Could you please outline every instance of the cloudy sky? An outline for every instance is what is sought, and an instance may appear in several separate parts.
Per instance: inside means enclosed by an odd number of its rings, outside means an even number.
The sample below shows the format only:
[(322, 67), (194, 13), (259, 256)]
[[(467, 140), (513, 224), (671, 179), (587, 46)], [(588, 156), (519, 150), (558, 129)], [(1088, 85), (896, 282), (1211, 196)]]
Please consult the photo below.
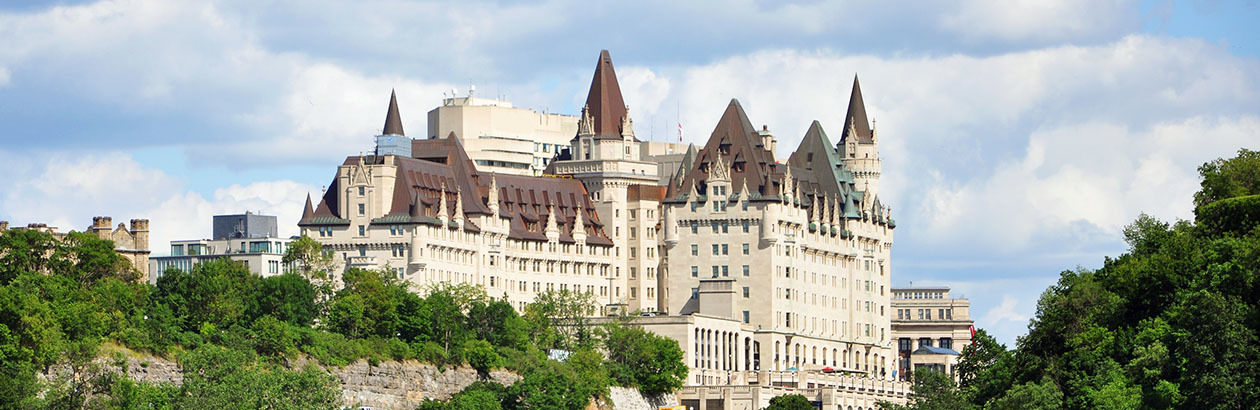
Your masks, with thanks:
[(753, 122), (770, 126), (784, 150), (793, 148), (815, 118), (837, 138), (854, 74), (860, 75), (869, 113), (877, 121), (884, 164), (882, 195), (898, 222), (893, 266), (894, 284), (945, 284), (972, 300), (974, 319), (1009, 344), (1024, 332), (1039, 293), (1065, 269), (1099, 267), (1104, 257), (1125, 251), (1120, 229), (1142, 211), (1163, 219), (1190, 218), (1198, 164), (1260, 144), (1260, 5), (1257, 1), (1008, 0), (1004, 1), (641, 1), (622, 4), (586, 1), (505, 2), (129, 0), (55, 3), (8, 0), (0, 3), (0, 210), (0, 220), (83, 229), (94, 215), (152, 219), (154, 250), (170, 240), (210, 236), (210, 215), (251, 210), (280, 216), (283, 234), (293, 234), (305, 195), (327, 183), (340, 159), (371, 148), (371, 136), (380, 131), (389, 92), (397, 88), (406, 130), (425, 130), (425, 112), (438, 105), (444, 91), (476, 85), (481, 95), (505, 95), (518, 106), (571, 114), (579, 108), (600, 49), (610, 49), (640, 138), (673, 139), (679, 122), (688, 141), (702, 144), (730, 98), (739, 98)]

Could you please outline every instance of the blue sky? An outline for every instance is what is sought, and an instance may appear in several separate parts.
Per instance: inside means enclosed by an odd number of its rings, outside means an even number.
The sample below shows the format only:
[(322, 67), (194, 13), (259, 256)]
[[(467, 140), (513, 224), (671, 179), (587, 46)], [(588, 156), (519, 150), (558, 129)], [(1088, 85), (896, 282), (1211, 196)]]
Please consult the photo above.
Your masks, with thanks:
[(702, 143), (730, 98), (739, 98), (755, 124), (767, 124), (787, 150), (795, 146), (813, 119), (838, 137), (853, 74), (861, 75), (867, 108), (878, 123), (884, 161), (883, 199), (898, 220), (893, 266), (893, 284), (946, 284), (972, 300), (974, 319), (1010, 345), (1025, 329), (1039, 293), (1065, 269), (1099, 267), (1103, 257), (1125, 251), (1120, 229), (1143, 211), (1163, 219), (1189, 218), (1199, 163), (1260, 145), (1260, 7), (1257, 1), (793, 1), (607, 2), (201, 1), (122, 0), (69, 2), (0, 1), (0, 162), (8, 175), (0, 184), (0, 219), (22, 224), (38, 221), (80, 230), (93, 215), (152, 219), (154, 243), (208, 235), (210, 215), (254, 209), (295, 222), (305, 195), (326, 185), (341, 157), (370, 149), (370, 137), (380, 130), (390, 89), (397, 89), (406, 129), (418, 136), (443, 92), (475, 84), (482, 95), (507, 95), (517, 106), (573, 114), (584, 96), (599, 49), (610, 49), (640, 137), (665, 138), (681, 121), (688, 141)]

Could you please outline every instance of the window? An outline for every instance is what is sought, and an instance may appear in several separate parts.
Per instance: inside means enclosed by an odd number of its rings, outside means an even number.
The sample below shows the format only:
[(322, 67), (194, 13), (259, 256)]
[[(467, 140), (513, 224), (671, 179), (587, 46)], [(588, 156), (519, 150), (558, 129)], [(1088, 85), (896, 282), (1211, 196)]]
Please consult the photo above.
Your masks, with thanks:
[(715, 202), (713, 202), (713, 211), (715, 212), (719, 211), (719, 200), (718, 202), (715, 198)]
[(928, 338), (920, 338), (919, 341), (919, 346), (922, 347), (931, 347), (932, 345), (932, 339)]
[(694, 299), (698, 298), (698, 292), (699, 288), (698, 287), (695, 287), (691, 288), (691, 298)]
[(719, 228), (718, 224), (714, 223), (711, 224), (712, 232), (715, 233), (719, 233)]
[(719, 255), (719, 245), (717, 244), (713, 244), (712, 247), (712, 254), (715, 255)]
[(364, 225), (358, 225), (359, 236), (366, 236), (366, 230)]
[(742, 224), (743, 233), (749, 233), (749, 230), (750, 224), (748, 221), (744, 221)]
[(741, 206), (742, 206), (742, 210), (747, 211), (748, 209), (748, 201), (742, 201)]
[(907, 351), (905, 352), (911, 351), (912, 344), (911, 343), (911, 339), (907, 338), (900, 338), (898, 341), (898, 347), (900, 351)]
[(750, 296), (750, 288), (746, 286), (744, 287), (743, 288), (743, 297), (745, 298), (749, 298)]
[(945, 310), (943, 309), (938, 309), (938, 319), (945, 319)]
[(723, 265), (721, 268), (722, 276), (724, 277), (728, 277), (729, 275), (728, 267), (727, 265)]
[(184, 246), (182, 245), (172, 245), (171, 248), (171, 255), (174, 256), (183, 256), (184, 254)]
[(365, 204), (361, 203), (359, 204), (358, 205), (358, 214), (362, 216), (363, 215), (365, 214)]
[(696, 222), (692, 222), (691, 225), (691, 233), (693, 234), (697, 234), (698, 232), (698, 223)]
[(712, 268), (712, 276), (713, 278), (717, 278), (719, 275), (719, 267), (720, 266), (714, 265), (710, 268)]
[(691, 255), (694, 256), (698, 256), (698, 245), (696, 244), (692, 244), (691, 247)]
[(749, 249), (750, 251), (749, 245), (748, 243), (744, 243), (742, 246), (742, 251), (743, 255), (749, 255)]
[(361, 196), (365, 195), (365, 188), (364, 186), (360, 186), (359, 188), (358, 186), (358, 194)]
[(722, 255), (727, 255), (729, 254), (728, 250), (728, 246), (727, 244), (723, 244), (721, 245), (722, 251)]
[(698, 277), (698, 267), (696, 266), (691, 266), (691, 276), (694, 277)]
[(630, 229), (629, 227), (629, 237), (632, 239), (636, 238), (637, 230), (635, 227), (631, 227)]
[(939, 347), (941, 348), (952, 349), (952, 338), (941, 338), (939, 341)]
[(696, 211), (698, 204), (698, 202), (692, 202), (691, 205), (691, 211), (694, 212)]
[(720, 225), (722, 225), (722, 233), (729, 233), (728, 230), (728, 223), (726, 222), (724, 222)]
[(743, 276), (745, 277), (749, 277), (750, 275), (750, 269), (749, 265), (744, 265), (742, 266)]
[(743, 322), (746, 323), (750, 323), (750, 312), (748, 311), (744, 311), (742, 312), (743, 316)]
[(948, 309), (945, 309), (945, 319), (950, 320), (952, 320), (952, 308)]

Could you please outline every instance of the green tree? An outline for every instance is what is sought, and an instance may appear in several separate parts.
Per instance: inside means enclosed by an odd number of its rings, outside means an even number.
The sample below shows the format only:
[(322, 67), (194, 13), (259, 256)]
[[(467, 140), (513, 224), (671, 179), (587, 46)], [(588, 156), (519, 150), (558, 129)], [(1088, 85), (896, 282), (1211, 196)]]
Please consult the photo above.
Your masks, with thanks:
[(298, 326), (310, 326), (319, 312), (316, 290), (310, 281), (296, 274), (288, 273), (281, 275), (264, 278), (259, 281), (256, 311), (250, 316), (257, 317), (264, 315), (270, 315), (282, 321)]
[(29, 229), (12, 229), (0, 231), (0, 285), (6, 285), (21, 273), (28, 272), (45, 273), (51, 261), (50, 257), (58, 244), (51, 234)]
[(593, 386), (583, 383), (573, 369), (551, 360), (545, 362), (539, 367), (531, 370), (524, 375), (522, 379), (511, 386), (506, 401), (511, 405), (506, 407), (525, 410), (534, 409), (559, 409), (580, 410), (585, 408), (597, 392), (593, 390)]
[(959, 378), (959, 388), (972, 404), (981, 405), (998, 396), (1011, 387), (1014, 370), (1014, 356), (984, 329), (977, 329), (971, 343), (963, 347), (957, 364), (954, 368)]
[(224, 258), (196, 264), (189, 274), (176, 269), (169, 270), (157, 280), (157, 296), (163, 304), (171, 308), (176, 318), (183, 322), (185, 331), (195, 331), (202, 328), (204, 324), (209, 323), (220, 329), (226, 329), (237, 324), (248, 326), (249, 322), (241, 322), (249, 319), (246, 315), (255, 308), (250, 305), (254, 303), (259, 278), (248, 270), (242, 263)]
[(529, 343), (528, 325), (507, 302), (499, 300), (493, 300), (486, 303), (474, 302), (469, 309), (467, 316), (467, 325), (473, 337), (486, 340), (497, 346), (502, 346), (520, 349)]
[(1249, 150), (1244, 148), (1239, 150), (1236, 157), (1228, 159), (1218, 159), (1202, 165), (1198, 170), (1202, 179), (1201, 184), (1201, 190), (1194, 195), (1194, 206), (1198, 208), (1219, 200), (1244, 196), (1260, 194), (1260, 151)]
[(623, 386), (637, 387), (645, 393), (653, 394), (671, 392), (681, 388), (688, 371), (682, 350), (675, 340), (648, 332), (639, 327), (613, 324), (606, 327), (606, 338), (605, 343), (609, 362), (608, 366), (614, 379)]
[(973, 409), (977, 407), (968, 402), (958, 389), (952, 377), (926, 368), (921, 368), (914, 372), (912, 378), (913, 383), (912, 390), (908, 403), (904, 406), (881, 402), (880, 407), (886, 409), (950, 410), (958, 410)]
[(813, 410), (817, 408), (812, 405), (810, 400), (804, 396), (799, 394), (788, 394), (774, 397), (770, 399), (769, 405), (765, 410)]
[(332, 254), (324, 250), (322, 244), (309, 236), (303, 235), (290, 243), (282, 259), (285, 265), (296, 264), (300, 275), (311, 281), (328, 279), (336, 264)]
[(588, 318), (594, 314), (596, 302), (591, 294), (563, 289), (556, 291), (544, 291), (535, 296), (534, 302), (526, 306), (524, 317), (529, 326), (531, 341), (537, 346), (544, 349), (553, 348), (571, 350), (592, 344), (595, 340), (592, 334)]
[(983, 407), (987, 410), (1058, 410), (1063, 408), (1063, 396), (1061, 392), (1051, 379), (1046, 378), (1040, 383), (1027, 383), (1015, 386), (1008, 390), (1000, 397), (994, 398)]
[(481, 372), (488, 372), (493, 369), (503, 367), (505, 363), (504, 359), (498, 354), (490, 343), (484, 340), (476, 339), (471, 339), (464, 343), (464, 350), (463, 355), (469, 365)]

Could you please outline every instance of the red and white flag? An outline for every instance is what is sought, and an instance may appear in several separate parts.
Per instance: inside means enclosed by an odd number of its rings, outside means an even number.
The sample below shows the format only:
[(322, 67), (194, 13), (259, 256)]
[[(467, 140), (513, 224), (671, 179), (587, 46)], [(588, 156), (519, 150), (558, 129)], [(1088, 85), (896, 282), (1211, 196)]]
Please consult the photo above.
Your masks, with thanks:
[(683, 130), (681, 124), (682, 123), (678, 123), (678, 135), (680, 144), (682, 141), (683, 143)]

